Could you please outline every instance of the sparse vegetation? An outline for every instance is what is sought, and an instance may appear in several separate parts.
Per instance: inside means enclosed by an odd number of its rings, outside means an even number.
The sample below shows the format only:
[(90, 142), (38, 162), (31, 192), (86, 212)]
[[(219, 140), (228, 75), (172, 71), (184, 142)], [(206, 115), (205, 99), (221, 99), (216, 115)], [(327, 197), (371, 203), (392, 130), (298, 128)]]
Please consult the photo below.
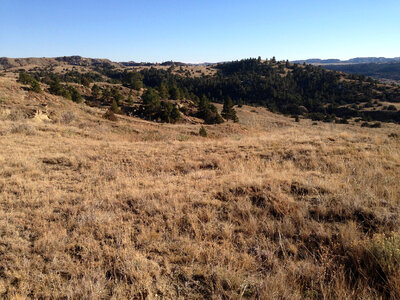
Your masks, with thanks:
[[(171, 101), (161, 96), (163, 88), (151, 89), (148, 84), (142, 91), (131, 91), (141, 102), (133, 113), (149, 120), (114, 114), (110, 108), (113, 101), (122, 109), (129, 96), (130, 88), (106, 82), (99, 83), (98, 106), (79, 105), (62, 97), (70, 84), (50, 81), (50, 95), (45, 88), (41, 94), (33, 94), (8, 75), (0, 77), (0, 93), (6, 100), (0, 108), (0, 297), (8, 299), (20, 298), (181, 299), (398, 299), (400, 295), (399, 229), (400, 203), (400, 144), (398, 123), (381, 123), (374, 129), (368, 128), (377, 122), (360, 116), (359, 123), (366, 122), (368, 127), (344, 124), (352, 117), (335, 115), (302, 108), (303, 114), (278, 115), (260, 107), (244, 105), (235, 109), (240, 123), (226, 122), (215, 125), (204, 125), (196, 116), (215, 122), (223, 105), (210, 103), (209, 96)], [(171, 117), (175, 103), (186, 108), (180, 124), (159, 124), (147, 120), (170, 122), (162, 113)], [(94, 90), (74, 83), (74, 87), (89, 102)], [(306, 119), (309, 113), (322, 120), (316, 122)], [(301, 116), (301, 123), (294, 122), (292, 116)], [(178, 85), (183, 95), (192, 93)]]

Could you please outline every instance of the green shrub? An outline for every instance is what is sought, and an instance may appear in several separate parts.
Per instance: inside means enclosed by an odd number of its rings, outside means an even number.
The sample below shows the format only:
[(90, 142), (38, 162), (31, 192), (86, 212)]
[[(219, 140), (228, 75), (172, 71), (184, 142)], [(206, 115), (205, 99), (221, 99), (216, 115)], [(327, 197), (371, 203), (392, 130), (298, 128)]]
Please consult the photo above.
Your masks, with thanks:
[(118, 105), (116, 100), (114, 99), (112, 102), (112, 104), (110, 108), (110, 110), (114, 113), (120, 113), (121, 111)]
[(19, 75), (19, 77), (17, 81), (22, 84), (29, 84), (34, 80), (28, 73), (24, 72), (20, 72)]
[(208, 135), (206, 130), (204, 126), (201, 126), (200, 130), (199, 131), (199, 135), (203, 137), (207, 137)]
[(387, 299), (399, 299), (400, 295), (400, 235), (397, 233), (392, 233), (389, 235), (381, 234), (377, 234), (366, 241), (354, 244), (349, 252), (353, 262), (352, 271), (363, 280), (366, 280), (371, 287), (384, 294)]
[(34, 79), (31, 83), (31, 87), (30, 90), (36, 93), (40, 93), (42, 92), (39, 82), (35, 80)]

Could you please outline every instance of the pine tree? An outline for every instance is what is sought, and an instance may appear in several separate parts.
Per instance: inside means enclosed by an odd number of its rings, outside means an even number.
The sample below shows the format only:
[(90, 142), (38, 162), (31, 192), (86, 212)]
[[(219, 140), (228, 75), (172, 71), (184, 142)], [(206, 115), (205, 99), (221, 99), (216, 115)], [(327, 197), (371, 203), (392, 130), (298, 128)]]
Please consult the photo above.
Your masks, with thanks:
[(152, 118), (157, 117), (158, 112), (159, 114), (161, 104), (160, 97), (153, 88), (148, 88), (142, 97), (143, 100), (142, 109), (144, 113), (147, 118)]
[(132, 105), (130, 106), (134, 105), (134, 100), (132, 94), (132, 90), (129, 91), (129, 92), (127, 101), (129, 105)]
[(74, 87), (70, 87), (71, 100), (77, 103), (81, 103), (83, 100), (82, 96), (81, 95)]
[(37, 82), (39, 81), (33, 80), (31, 83), (31, 90), (36, 93), (41, 93), (42, 91), (39, 83)]
[(112, 102), (112, 104), (110, 110), (114, 113), (120, 113), (120, 109), (118, 105), (116, 100), (114, 99)]
[(207, 133), (206, 128), (205, 130), (204, 126), (201, 126), (200, 130), (199, 131), (199, 135), (203, 137), (207, 137), (208, 134)]
[(90, 81), (87, 77), (83, 76), (85, 77), (82, 77), (81, 82), (81, 84), (85, 86), (85, 87), (89, 87), (90, 85)]
[(97, 84), (94, 84), (92, 87), (91, 92), (92, 90), (92, 96), (94, 99), (98, 99), (99, 95), (100, 97), (101, 90)]
[(224, 103), (222, 113), (221, 112), (222, 117), (223, 117), (228, 120), (229, 119), (234, 120), (232, 121), (237, 122), (239, 121), (234, 108), (233, 109), (233, 104), (232, 100), (228, 95), (226, 98), (225, 96)]
[(112, 99), (116, 101), (118, 105), (120, 105), (123, 99), (123, 96), (120, 92), (118, 88), (114, 87), (111, 89)]
[(170, 96), (169, 91), (167, 86), (163, 81), (158, 88), (159, 94), (162, 99), (169, 99)]
[(175, 85), (170, 88), (169, 92), (171, 99), (176, 100), (178, 100), (182, 98), (182, 93), (180, 89), (176, 86)]
[(108, 102), (108, 104), (112, 96), (111, 92), (109, 88), (105, 88), (102, 92), (102, 99), (104, 102)]
[(219, 124), (224, 122), (223, 118), (221, 116), (218, 112), (217, 108), (213, 104), (209, 103), (209, 101), (205, 95), (203, 95), (200, 100), (198, 108), (198, 114), (197, 112), (198, 117), (203, 119), (207, 124)]
[(20, 72), (19, 75), (19, 77), (17, 81), (22, 84), (29, 84), (34, 80), (28, 73), (24, 72)]

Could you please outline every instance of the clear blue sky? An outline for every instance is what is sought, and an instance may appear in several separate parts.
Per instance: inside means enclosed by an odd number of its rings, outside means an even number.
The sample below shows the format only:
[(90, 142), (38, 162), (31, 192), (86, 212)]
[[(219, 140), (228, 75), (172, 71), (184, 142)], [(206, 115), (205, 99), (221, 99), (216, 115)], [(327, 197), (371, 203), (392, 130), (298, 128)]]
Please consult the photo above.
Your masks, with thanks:
[(0, 56), (15, 57), (49, 57), (69, 55), (79, 55), (87, 57), (107, 58), (117, 61), (149, 61), (154, 62), (171, 60), (189, 62), (214, 62), (261, 56), (263, 58), (275, 56), (279, 59), (330, 58), (339, 58), (343, 59), (361, 56), (382, 56), (389, 57), (400, 56), (400, 0), (275, 0), (146, 0), (141, 1), (115, 0), (0, 0)]

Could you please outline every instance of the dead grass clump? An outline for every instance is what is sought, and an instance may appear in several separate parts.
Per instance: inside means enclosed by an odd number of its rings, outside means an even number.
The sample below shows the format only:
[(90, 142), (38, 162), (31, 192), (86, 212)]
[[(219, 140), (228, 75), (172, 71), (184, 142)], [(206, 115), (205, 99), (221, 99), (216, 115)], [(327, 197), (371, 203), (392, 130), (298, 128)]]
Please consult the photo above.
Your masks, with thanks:
[(20, 121), (25, 119), (26, 117), (22, 110), (18, 109), (12, 109), (7, 116), (7, 119), (11, 121)]
[(61, 116), (60, 121), (65, 124), (69, 124), (76, 119), (76, 118), (75, 114), (71, 111), (66, 111), (68, 112), (64, 112)]
[(104, 113), (103, 118), (113, 122), (118, 121), (118, 118), (117, 117), (112, 110), (109, 109)]
[(35, 135), (35, 128), (30, 125), (26, 123), (22, 123), (20, 124), (14, 124), (10, 127), (9, 132), (12, 134), (20, 134), (31, 135)]
[(380, 234), (374, 235), (371, 239), (367, 239), (363, 241), (357, 241), (352, 244), (347, 253), (351, 263), (347, 271), (353, 274), (355, 280), (359, 281), (358, 284), (364, 281), (388, 299), (400, 299), (400, 235), (395, 232), (388, 234)]

